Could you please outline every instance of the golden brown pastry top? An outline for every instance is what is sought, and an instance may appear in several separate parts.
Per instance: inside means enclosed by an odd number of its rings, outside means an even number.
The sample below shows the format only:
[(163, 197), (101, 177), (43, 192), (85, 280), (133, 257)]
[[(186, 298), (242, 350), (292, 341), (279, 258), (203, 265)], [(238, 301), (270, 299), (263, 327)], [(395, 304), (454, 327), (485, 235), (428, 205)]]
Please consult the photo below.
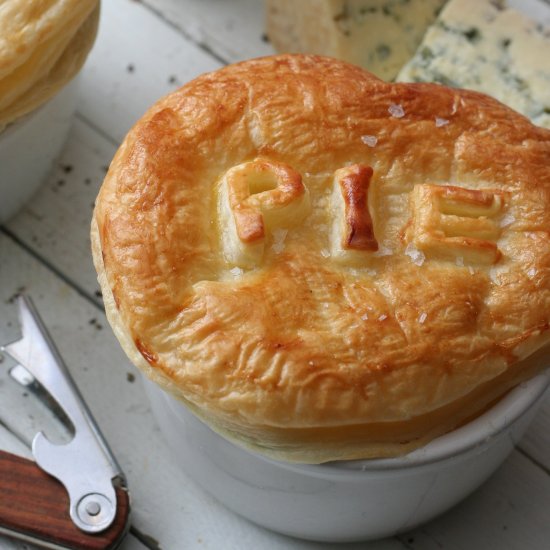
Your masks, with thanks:
[(209, 424), (237, 442), (279, 458), (309, 462), (400, 454), (478, 414), (513, 385), (541, 369), (540, 350), (550, 341), (550, 134), (495, 100), (481, 94), (429, 84), (389, 84), (350, 64), (318, 56), (284, 55), (243, 62), (200, 77), (156, 103), (131, 130), (114, 158), (97, 200), (92, 233), (94, 253), (110, 321), (128, 355), (148, 375), (184, 401)]
[(65, 83), (73, 77), (83, 64), (95, 38), (99, 13), (99, 0), (3, 0), (0, 11), (0, 128), (41, 105), (54, 95)]

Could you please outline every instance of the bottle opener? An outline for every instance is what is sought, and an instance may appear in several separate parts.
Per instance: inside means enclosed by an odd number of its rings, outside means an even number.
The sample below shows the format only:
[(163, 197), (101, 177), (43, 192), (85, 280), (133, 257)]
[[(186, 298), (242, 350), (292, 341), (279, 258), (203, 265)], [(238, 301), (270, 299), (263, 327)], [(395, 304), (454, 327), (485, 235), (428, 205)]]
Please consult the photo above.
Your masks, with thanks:
[(22, 334), (22, 339), (0, 348), (31, 374), (55, 400), (72, 423), (75, 433), (73, 439), (67, 444), (53, 445), (41, 431), (33, 438), (32, 451), (36, 463), (0, 450), (0, 533), (48, 548), (77, 549), (114, 549), (120, 544), (129, 527), (129, 499), (125, 477), (90, 412), (29, 297), (19, 295), (18, 302)]

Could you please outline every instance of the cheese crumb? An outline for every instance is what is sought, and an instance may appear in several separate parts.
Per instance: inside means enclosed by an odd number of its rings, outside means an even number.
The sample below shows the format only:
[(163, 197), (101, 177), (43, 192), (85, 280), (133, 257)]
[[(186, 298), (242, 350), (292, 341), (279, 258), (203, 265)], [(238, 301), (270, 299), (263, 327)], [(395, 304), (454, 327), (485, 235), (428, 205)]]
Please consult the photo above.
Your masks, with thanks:
[(374, 254), (374, 256), (390, 256), (393, 254), (393, 250), (383, 244), (380, 244), (379, 248)]
[(404, 253), (411, 258), (411, 260), (415, 265), (420, 266), (424, 264), (425, 258), (425, 254), (419, 250), (415, 248), (413, 244), (409, 243), (405, 249)]
[(435, 117), (435, 126), (438, 127), (442, 127), (448, 124), (449, 124), (449, 120), (439, 117)]
[(361, 136), (361, 141), (365, 144), (370, 147), (375, 147), (377, 143), (378, 139), (376, 136), (372, 135), (365, 135)]
[(397, 118), (402, 118), (405, 114), (403, 107), (399, 104), (391, 104), (388, 109), (388, 111), (391, 115), (392, 117)]
[(417, 319), (420, 324), (422, 324), (426, 321), (427, 317), (427, 313), (426, 312), (422, 312)]

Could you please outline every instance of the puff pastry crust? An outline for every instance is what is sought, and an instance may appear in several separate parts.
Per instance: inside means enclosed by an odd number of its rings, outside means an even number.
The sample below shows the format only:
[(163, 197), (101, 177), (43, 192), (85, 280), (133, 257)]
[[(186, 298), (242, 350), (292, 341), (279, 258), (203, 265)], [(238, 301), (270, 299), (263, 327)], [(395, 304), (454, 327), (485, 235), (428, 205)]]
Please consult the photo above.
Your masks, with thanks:
[(243, 62), (200, 77), (156, 103), (130, 131), (113, 160), (97, 200), (92, 225), (93, 254), (110, 322), (127, 355), (145, 374), (180, 399), (215, 430), (239, 444), (279, 459), (313, 463), (342, 459), (394, 456), (408, 451), (478, 415), (513, 386), (542, 369), (550, 334), (550, 133), (495, 100), (478, 93), (429, 84), (389, 84), (350, 64), (318, 56), (284, 55)]
[(97, 30), (99, 17), (99, 0), (51, 0), (38, 2), (34, 0), (5, 0), (0, 11), (0, 27), (2, 31), (0, 38), (0, 129), (43, 104), (54, 95), (78, 72), (94, 42)]

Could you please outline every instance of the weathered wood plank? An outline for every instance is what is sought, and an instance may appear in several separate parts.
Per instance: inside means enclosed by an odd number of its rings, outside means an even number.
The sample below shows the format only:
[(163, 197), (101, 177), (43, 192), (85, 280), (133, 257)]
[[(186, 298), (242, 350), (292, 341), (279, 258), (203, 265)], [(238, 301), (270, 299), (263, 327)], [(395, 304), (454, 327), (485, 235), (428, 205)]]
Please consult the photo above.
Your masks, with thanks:
[[(10, 431), (4, 426), (0, 424), (0, 449), (28, 459), (32, 459), (32, 455), (28, 446), (23, 443)], [(4, 406), (4, 402), (0, 400), (2, 404), (0, 410), (0, 422), (2, 418), (2, 413), (1, 411)]]
[(548, 391), (541, 409), (518, 446), (528, 455), (544, 467), (546, 471), (550, 471), (550, 391)]
[(91, 259), (89, 231), (93, 205), (109, 163), (116, 150), (115, 146), (79, 118), (74, 121), (66, 147), (49, 178), (41, 187), (32, 199), (6, 227), (38, 255), (51, 264), (98, 302), (101, 303), (97, 278)]
[(221, 2), (214, 0), (187, 0), (183, 2), (178, 0), (142, 0), (142, 3), (196, 42), (212, 52), (227, 63), (234, 62), (249, 58), (273, 54), (274, 50), (267, 40), (264, 33), (265, 25), (265, 10), (263, 1), (253, 0), (233, 0), (229, 2)]
[(80, 99), (77, 110), (88, 120), (116, 141), (120, 142), (128, 130), (153, 102), (170, 91), (202, 73), (216, 69), (220, 66), (220, 62), (162, 21), (139, 3), (127, 0), (111, 0), (103, 2), (98, 38), (81, 75)]
[(443, 549), (448, 550), (483, 549), (516, 550), (520, 549), (545, 550), (549, 548), (550, 534), (548, 503), (550, 496), (550, 477), (540, 469), (531, 468), (528, 459), (515, 451), (494, 476), (476, 492), (452, 510), (436, 520), (402, 537), (411, 550), (430, 550)]

